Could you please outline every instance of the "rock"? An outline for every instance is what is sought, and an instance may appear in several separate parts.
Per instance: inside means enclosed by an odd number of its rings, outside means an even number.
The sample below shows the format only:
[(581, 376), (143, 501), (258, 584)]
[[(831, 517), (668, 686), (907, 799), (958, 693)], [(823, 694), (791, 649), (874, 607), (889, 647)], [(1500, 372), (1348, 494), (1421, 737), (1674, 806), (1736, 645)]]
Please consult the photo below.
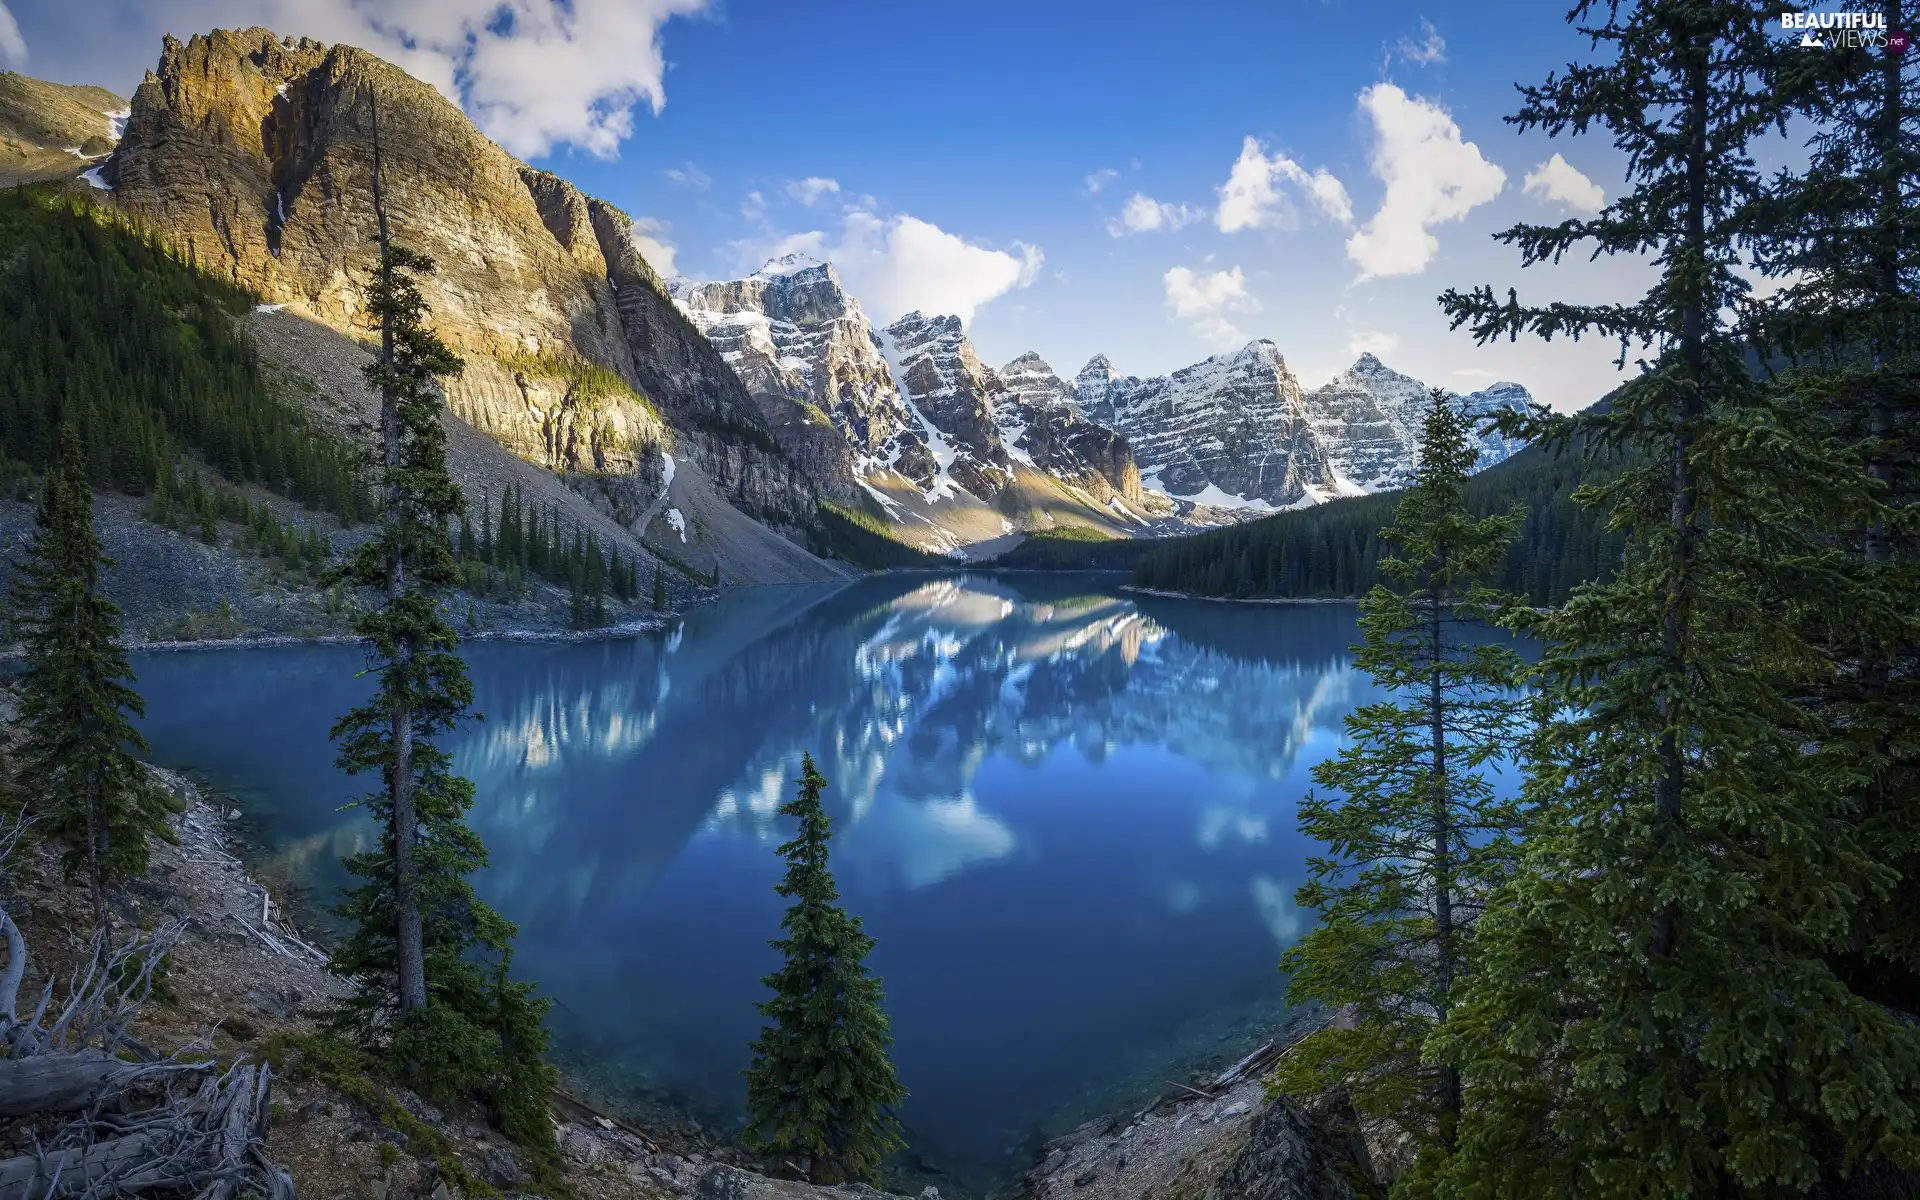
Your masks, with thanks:
[(298, 993), (293, 993), (293, 999), (289, 999), (287, 993), (281, 989), (270, 987), (261, 987), (250, 990), (247, 995), (263, 1013), (279, 1019), (291, 1021), (299, 1016), (297, 1001)]
[(447, 1185), (443, 1179), (436, 1184), (430, 1196), (429, 1200), (451, 1200), (451, 1195)]
[(1096, 1138), (1105, 1136), (1112, 1132), (1117, 1123), (1114, 1117), (1109, 1115), (1095, 1118), (1075, 1128), (1051, 1143), (1052, 1147), (1062, 1150), (1070, 1150)]
[(1244, 1145), (1224, 1172), (1214, 1190), (1214, 1200), (1351, 1200), (1377, 1192), (1356, 1127), (1344, 1121), (1316, 1118), (1283, 1096), (1267, 1102), (1252, 1122)]
[(1221, 1116), (1226, 1117), (1241, 1115), (1247, 1113), (1252, 1106), (1245, 1101), (1232, 1104), (1224, 1108), (1221, 1112)]
[(575, 1127), (570, 1129), (564, 1137), (561, 1147), (563, 1153), (569, 1160), (580, 1166), (591, 1166), (599, 1162), (603, 1156), (604, 1150), (601, 1140), (586, 1130)]
[(1092, 1183), (1098, 1173), (1096, 1168), (1090, 1166), (1074, 1177), (1072, 1183), (1075, 1188), (1082, 1188)]
[(482, 1162), (481, 1176), (491, 1185), (504, 1191), (511, 1189), (527, 1178), (513, 1155), (503, 1148), (495, 1147), (488, 1150)]
[(936, 1187), (928, 1186), (921, 1191), (918, 1195), (917, 1200), (942, 1200), (941, 1194)]
[(244, 815), (240, 809), (231, 809), (228, 814), (229, 819), (238, 820)]

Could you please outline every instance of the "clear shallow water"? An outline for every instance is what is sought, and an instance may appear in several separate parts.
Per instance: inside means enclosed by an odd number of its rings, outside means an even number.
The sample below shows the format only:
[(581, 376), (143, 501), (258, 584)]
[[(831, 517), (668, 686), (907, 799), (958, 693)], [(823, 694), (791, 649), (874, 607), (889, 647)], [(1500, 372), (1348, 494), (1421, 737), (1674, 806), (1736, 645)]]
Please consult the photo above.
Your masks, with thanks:
[[(870, 964), (885, 980), (913, 1150), (975, 1191), (1019, 1160), (1008, 1150), (1150, 1094), (1187, 1065), (1236, 1052), (1285, 1010), (1277, 957), (1306, 927), (1291, 901), (1308, 848), (1293, 819), (1312, 766), (1340, 746), (1342, 717), (1376, 693), (1349, 665), (1356, 611), (1348, 605), (1228, 605), (1133, 596), (1083, 579), (971, 576), (742, 592), (660, 636), (580, 644), (481, 642), (465, 648), (484, 721), (465, 725), (451, 741), (456, 767), (479, 787), (472, 819), (493, 855), (478, 889), (521, 928), (517, 968), (555, 998), (556, 1057), (615, 1097), (680, 1105), (725, 1128), (735, 1119), (782, 906), (774, 891), (787, 824), (774, 812), (810, 749), (827, 777), (839, 888), (879, 942)], [(330, 722), (366, 692), (355, 647), (282, 647), (151, 653), (136, 658), (154, 756), (233, 791), (270, 858), (324, 904), (344, 879), (337, 860), (370, 836), (368, 823), (340, 807), (361, 788), (331, 768)]]

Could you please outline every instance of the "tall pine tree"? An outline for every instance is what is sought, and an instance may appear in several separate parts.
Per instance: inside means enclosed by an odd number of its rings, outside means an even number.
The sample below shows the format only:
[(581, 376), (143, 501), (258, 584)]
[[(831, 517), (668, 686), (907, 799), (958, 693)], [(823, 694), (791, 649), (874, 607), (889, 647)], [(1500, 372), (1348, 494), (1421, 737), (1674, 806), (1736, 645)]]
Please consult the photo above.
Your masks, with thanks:
[(114, 564), (103, 552), (91, 518), (91, 499), (79, 438), (70, 427), (61, 431), (60, 454), (44, 477), (26, 559), (17, 563), (12, 602), (25, 653), (24, 668), (17, 685), (24, 736), (14, 751), (11, 775), (19, 799), (68, 845), (63, 861), (70, 876), (87, 879), (96, 925), (106, 925), (111, 892), (117, 882), (146, 872), (149, 835), (168, 836), (166, 802), (135, 755), (147, 746), (129, 719), (145, 712), (125, 654), (117, 644), (119, 609), (101, 595), (100, 571)]
[(541, 1152), (551, 1151), (551, 1126), (524, 1115), (544, 1104), (552, 1073), (538, 1058), (547, 1043), (538, 1023), (546, 1003), (504, 977), (514, 928), (476, 896), (467, 877), (486, 863), (485, 847), (463, 820), (474, 799), (473, 783), (452, 773), (450, 755), (435, 742), (467, 715), (473, 694), (453, 630), (441, 612), (440, 596), (456, 577), (448, 527), (464, 504), (448, 470), (438, 379), (459, 371), (462, 362), (428, 327), (418, 277), (434, 270), (432, 260), (393, 243), (381, 191), (378, 115), (374, 108), (374, 195), (381, 254), (365, 303), (381, 339), (378, 356), (365, 373), (382, 400), (378, 460), (384, 510), (376, 533), (334, 575), (379, 592), (382, 601), (359, 616), (356, 629), (367, 642), (378, 687), (367, 703), (342, 716), (333, 729), (344, 771), (380, 773), (383, 785), (360, 801), (381, 828), (375, 847), (347, 858), (348, 870), (365, 881), (350, 891), (340, 913), (355, 925), (332, 956), (331, 970), (355, 982), (355, 991), (328, 1014), (331, 1028), (384, 1051), (407, 1084), (432, 1097), (479, 1096)]
[(1518, 602), (1481, 582), (1500, 567), (1525, 513), (1474, 518), (1463, 504), (1462, 490), (1477, 457), (1469, 423), (1444, 391), (1434, 390), (1425, 419), (1419, 464), (1382, 537), (1398, 549), (1380, 564), (1392, 587), (1378, 586), (1361, 602), (1363, 641), (1354, 663), (1390, 694), (1347, 717), (1350, 745), (1315, 769), (1314, 780), (1332, 793), (1309, 795), (1300, 807), (1300, 825), (1327, 850), (1309, 860), (1311, 880), (1297, 892), (1296, 903), (1319, 912), (1320, 923), (1285, 956), (1290, 999), (1347, 1008), (1356, 1020), (1316, 1031), (1288, 1054), (1273, 1078), (1276, 1088), (1306, 1097), (1344, 1088), (1361, 1117), (1391, 1123), (1419, 1154), (1452, 1148), (1463, 1100), (1458, 1064), (1424, 1053), (1429, 1033), (1447, 1020), (1470, 973), (1472, 928), (1485, 897), (1513, 871), (1520, 812), (1487, 778), (1486, 764), (1512, 752), (1519, 739), (1525, 707), (1517, 690), (1525, 664), (1491, 625)]
[[(1786, 620), (1799, 514), (1844, 502), (1847, 474), (1825, 443), (1796, 439), (1753, 367), (1739, 314), (1749, 294), (1739, 269), (1765, 215), (1749, 143), (1782, 118), (1767, 81), (1780, 48), (1772, 9), (1733, 0), (1647, 0), (1639, 5), (1580, 3), (1601, 57), (1527, 89), (1516, 123), (1555, 134), (1602, 128), (1626, 157), (1631, 190), (1594, 218), (1506, 232), (1531, 265), (1590, 241), (1597, 252), (1649, 255), (1660, 277), (1635, 305), (1523, 307), (1483, 289), (1442, 302), (1479, 337), (1597, 333), (1652, 352), (1607, 409), (1571, 422), (1586, 444), (1635, 451), (1619, 481), (1590, 491), (1628, 536), (1627, 560), (1612, 582), (1584, 588), (1539, 623), (1544, 720), (1528, 748), (1529, 827), (1521, 871), (1491, 904), (1476, 934), (1480, 961), (1454, 1018), (1432, 1038), (1430, 1053), (1462, 1062), (1468, 1087), (1458, 1149), (1439, 1183), (1444, 1196), (1574, 1195), (1676, 1197), (1807, 1190), (1839, 1154), (1912, 1158), (1920, 1055), (1912, 1030), (1851, 991), (1828, 966), (1858, 899), (1889, 883), (1802, 752), (1817, 731), (1790, 699), (1818, 659)], [(1564, 424), (1534, 430), (1552, 439), (1568, 433)]]
[(770, 943), (786, 960), (780, 970), (762, 979), (775, 995), (757, 1007), (772, 1021), (755, 1040), (748, 1078), (748, 1139), (768, 1156), (795, 1161), (812, 1182), (874, 1181), (883, 1156), (902, 1145), (892, 1110), (905, 1096), (888, 1055), (891, 1040), (880, 981), (867, 972), (863, 961), (875, 944), (858, 919), (843, 911), (829, 865), (830, 822), (820, 801), (826, 783), (809, 754), (804, 755), (798, 795), (780, 809), (799, 823), (795, 838), (778, 847), (789, 868), (777, 892), (793, 901), (780, 925), (787, 935)]
[[(1797, 599), (1796, 622), (1828, 663), (1804, 701), (1821, 723), (1818, 764), (1833, 791), (1853, 798), (1863, 843), (1901, 881), (1850, 922), (1851, 942), (1835, 961), (1855, 989), (1920, 1016), (1920, 925), (1908, 918), (1920, 905), (1920, 605), (1920, 540), (1912, 507), (1920, 486), (1920, 165), (1920, 59), (1868, 48), (1785, 57), (1774, 86), (1782, 100), (1816, 122), (1807, 169), (1777, 179), (1760, 262), (1785, 285), (1753, 318), (1768, 359), (1791, 365), (1779, 378), (1805, 437), (1828, 439), (1853, 457), (1872, 485), (1838, 528), (1831, 513), (1807, 513), (1802, 530), (1829, 551), (1811, 558)], [(1920, 17), (1915, 0), (1883, 0), (1876, 6), (1888, 30), (1912, 30)]]

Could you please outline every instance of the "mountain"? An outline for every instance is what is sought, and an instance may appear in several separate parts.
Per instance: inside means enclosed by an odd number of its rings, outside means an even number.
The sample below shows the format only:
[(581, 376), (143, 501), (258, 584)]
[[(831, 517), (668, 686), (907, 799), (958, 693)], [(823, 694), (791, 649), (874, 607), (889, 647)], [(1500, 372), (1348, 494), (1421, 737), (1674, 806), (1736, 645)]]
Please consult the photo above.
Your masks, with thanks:
[[(1304, 390), (1272, 342), (1260, 340), (1168, 375), (1144, 379), (1119, 376), (1105, 356), (1095, 356), (1075, 379), (1075, 393), (1084, 413), (1130, 437), (1148, 486), (1182, 498), (1231, 507), (1276, 509), (1376, 491), (1397, 484), (1415, 460), (1427, 385), (1387, 367), (1369, 353), (1332, 381), (1311, 391)], [(1504, 409), (1526, 412), (1532, 399), (1520, 384), (1501, 383), (1464, 397), (1465, 411), (1480, 417)], [(1509, 457), (1520, 444), (1496, 433), (1481, 434), (1481, 469)]]
[[(658, 554), (740, 582), (839, 577), (839, 569), (814, 557), (822, 503), (859, 508), (916, 548), (951, 552), (1013, 534), (1071, 528), (1106, 538), (1166, 533), (1390, 485), (1412, 461), (1421, 384), (1365, 356), (1332, 384), (1306, 392), (1272, 342), (1259, 341), (1159, 378), (1124, 376), (1098, 355), (1069, 383), (1034, 353), (995, 369), (982, 360), (958, 317), (912, 312), (879, 329), (828, 264), (790, 255), (738, 280), (664, 282), (643, 258), (626, 213), (506, 154), (435, 90), (370, 53), (255, 29), (165, 39), (159, 61), (128, 103), (122, 132), (112, 94), (0, 75), (0, 134), (12, 139), (0, 170), (21, 170), (57, 153), (63, 175), (85, 174), (99, 196), (154, 229), (202, 270), (259, 294), (279, 322), (307, 323), (365, 344), (361, 300), (377, 247), (371, 190), (376, 106), (386, 193), (396, 236), (439, 264), (425, 288), (437, 329), (468, 361), (446, 387), (450, 412), (517, 457), (546, 470)], [(262, 335), (262, 350), (293, 375), (309, 374), (293, 335)], [(1477, 412), (1524, 405), (1525, 390), (1506, 383), (1468, 397)], [(1497, 437), (1484, 444), (1488, 463), (1514, 449)]]
[(128, 101), (101, 88), (55, 84), (11, 72), (0, 72), (0, 187), (39, 180), (68, 177), (84, 173), (112, 149), (128, 111)]
[(682, 313), (703, 332), (777, 428), (798, 422), (834, 432), (844, 447), (846, 473), (910, 543), (947, 551), (1022, 529), (1075, 525), (1115, 537), (1137, 531), (1143, 519), (1123, 507), (1147, 508), (1130, 446), (1122, 435), (1084, 420), (1061, 382), (1038, 356), (1025, 356), (998, 373), (979, 358), (958, 317), (911, 313), (877, 329), (828, 263), (789, 254), (742, 278), (713, 282), (673, 279), (667, 289)]
[[(1158, 378), (1123, 376), (1100, 354), (1067, 382), (1038, 353), (1023, 353), (997, 370), (983, 363), (958, 317), (913, 312), (877, 329), (829, 263), (789, 254), (742, 278), (708, 283), (676, 278), (668, 289), (682, 311), (705, 335), (778, 426), (784, 410), (800, 410), (813, 428), (836, 431), (846, 450), (846, 470), (908, 542), (935, 549), (1068, 524), (1119, 537), (1176, 532), (1396, 485), (1414, 461), (1427, 386), (1367, 355), (1324, 387), (1305, 390), (1273, 342), (1261, 340)], [(1524, 387), (1503, 382), (1464, 398), (1468, 412), (1478, 417), (1531, 404)], [(1519, 447), (1499, 434), (1482, 436), (1482, 466), (1501, 461)], [(1070, 501), (1065, 509), (1033, 502), (1036, 489)]]
[(156, 229), (204, 270), (248, 287), (295, 318), (363, 338), (361, 298), (378, 249), (371, 195), (374, 109), (377, 104), (385, 192), (396, 239), (433, 257), (438, 269), (424, 287), (437, 332), (466, 357), (466, 370), (446, 383), (450, 411), (518, 456), (553, 472), (654, 550), (736, 581), (822, 579), (842, 574), (795, 544), (813, 521), (822, 488), (802, 463), (803, 438), (791, 450), (705, 336), (683, 317), (633, 242), (627, 214), (507, 155), (433, 88), (368, 52), (255, 29), (165, 40), (159, 62), (135, 92), (123, 136), (97, 176), (116, 206)]

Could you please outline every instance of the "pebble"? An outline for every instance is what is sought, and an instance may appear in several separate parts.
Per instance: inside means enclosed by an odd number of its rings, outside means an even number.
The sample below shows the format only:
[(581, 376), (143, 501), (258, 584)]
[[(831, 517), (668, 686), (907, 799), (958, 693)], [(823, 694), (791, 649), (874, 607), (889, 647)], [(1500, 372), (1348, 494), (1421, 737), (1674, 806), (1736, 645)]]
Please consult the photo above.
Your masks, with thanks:
[(238, 809), (232, 809), (228, 815), (230, 819), (238, 820), (243, 816), (242, 811)]

